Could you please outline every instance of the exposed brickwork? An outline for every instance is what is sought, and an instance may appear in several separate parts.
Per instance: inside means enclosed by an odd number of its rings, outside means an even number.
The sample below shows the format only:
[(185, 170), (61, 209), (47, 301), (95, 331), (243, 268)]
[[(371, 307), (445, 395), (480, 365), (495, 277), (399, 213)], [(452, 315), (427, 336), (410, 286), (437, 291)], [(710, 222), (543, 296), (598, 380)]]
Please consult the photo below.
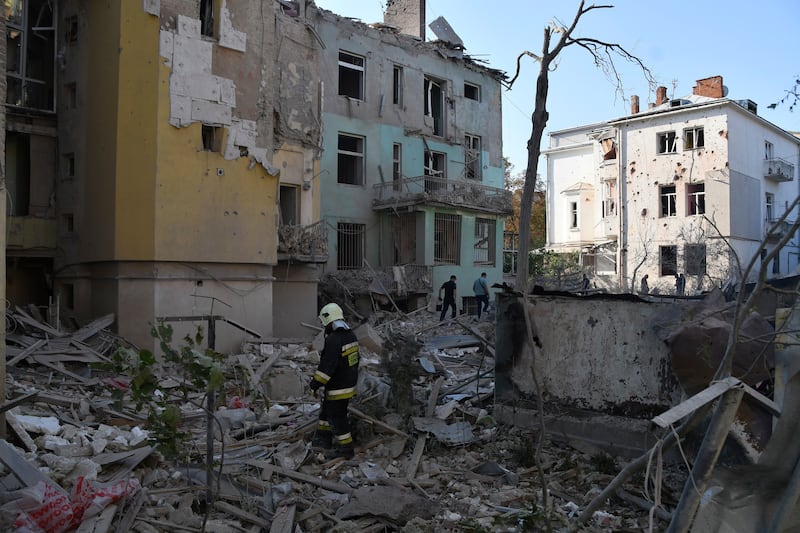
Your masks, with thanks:
[(718, 75), (703, 79), (697, 80), (697, 85), (693, 87), (693, 94), (695, 95), (716, 98), (720, 98), (724, 97), (723, 90), (723, 77)]

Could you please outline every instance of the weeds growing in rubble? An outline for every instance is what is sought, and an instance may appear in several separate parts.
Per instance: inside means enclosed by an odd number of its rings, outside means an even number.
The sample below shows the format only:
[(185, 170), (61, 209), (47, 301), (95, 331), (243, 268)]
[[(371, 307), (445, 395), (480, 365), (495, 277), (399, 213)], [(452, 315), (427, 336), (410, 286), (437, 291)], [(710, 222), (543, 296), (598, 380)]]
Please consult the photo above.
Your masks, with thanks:
[[(152, 351), (144, 349), (135, 350), (122, 347), (113, 355), (112, 362), (102, 367), (120, 378), (113, 380), (116, 386), (112, 387), (112, 395), (119, 410), (127, 394), (138, 410), (146, 409), (150, 442), (167, 458), (183, 457), (187, 451), (191, 435), (183, 426), (183, 414), (179, 406), (175, 404), (175, 394), (183, 401), (190, 401), (190, 394), (197, 391), (207, 393), (220, 391), (224, 383), (224, 376), (221, 365), (222, 355), (210, 349), (202, 349), (203, 336), (202, 327), (198, 327), (194, 337), (187, 335), (183, 338), (183, 344), (177, 347), (173, 346), (173, 327), (167, 324), (160, 323), (151, 327), (151, 335), (158, 341), (163, 354), (164, 366), (169, 368), (169, 374), (180, 384), (172, 391), (161, 390), (154, 370), (158, 363)], [(127, 381), (127, 386), (121, 386), (123, 380)]]
[(590, 461), (591, 464), (598, 473), (612, 475), (614, 475), (620, 470), (614, 458), (606, 452), (601, 451), (591, 456)]

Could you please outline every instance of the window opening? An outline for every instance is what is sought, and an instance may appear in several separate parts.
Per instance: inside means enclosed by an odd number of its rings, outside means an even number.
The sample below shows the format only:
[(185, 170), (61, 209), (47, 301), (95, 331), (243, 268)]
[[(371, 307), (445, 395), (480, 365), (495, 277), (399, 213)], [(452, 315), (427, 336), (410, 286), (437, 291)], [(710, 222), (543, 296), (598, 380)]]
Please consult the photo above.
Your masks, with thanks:
[(62, 223), (62, 227), (66, 233), (74, 233), (74, 218), (73, 214), (63, 214), (61, 217)]
[(496, 248), (496, 220), (492, 219), (476, 218), (475, 225), (474, 263), (489, 266), (494, 266), (495, 262)]
[(466, 178), (480, 180), (482, 176), (481, 149), (481, 138), (478, 136), (470, 134), (465, 134), (465, 172)]
[(214, 4), (213, 0), (201, 0), (200, 5), (200, 16), (199, 16), (201, 24), (201, 35), (208, 37), (214, 37)]
[(66, 98), (66, 102), (65, 106), (68, 110), (72, 109), (76, 109), (77, 105), (77, 90), (76, 83), (68, 83), (64, 86)]
[(397, 191), (401, 190), (402, 176), (402, 144), (398, 143), (393, 143), (392, 162), (392, 171), (393, 189)]
[(68, 43), (75, 43), (78, 39), (78, 19), (77, 15), (73, 15), (65, 17), (64, 21), (65, 31), (65, 41)]
[(602, 216), (605, 217), (614, 216), (616, 213), (615, 196), (615, 182), (609, 181), (604, 184), (604, 199), (602, 205)]
[(471, 100), (480, 101), (481, 94), (480, 87), (471, 83), (465, 82), (464, 85), (464, 97)]
[(684, 149), (690, 150), (704, 147), (704, 131), (702, 127), (695, 127), (684, 130)]
[(345, 134), (339, 134), (338, 139), (338, 164), (337, 177), (338, 183), (354, 185), (364, 185), (364, 138)]
[(766, 220), (770, 223), (775, 220), (774, 205), (774, 194), (770, 193), (765, 193), (765, 210)]
[(8, 204), (8, 216), (27, 216), (29, 212), (31, 177), (31, 142), (30, 135), (8, 131), (6, 135), (6, 144), (5, 148)]
[(6, 79), (7, 83), (6, 103), (15, 106), (55, 112), (55, 46), (56, 40), (53, 2), (49, 0), (5, 0), (6, 20)]
[(684, 248), (685, 271), (687, 275), (704, 275), (706, 272), (706, 244), (687, 244)]
[(765, 141), (765, 146), (764, 144), (765, 152), (765, 159), (769, 160), (774, 158), (774, 146), (771, 142), (767, 141)]
[(399, 66), (395, 65), (393, 69), (393, 105), (403, 105), (403, 68)]
[(677, 246), (671, 245), (669, 246), (660, 246), (660, 276), (674, 276), (677, 272)]
[(452, 214), (436, 213), (434, 221), (434, 262), (437, 264), (460, 264), (461, 216)]
[(576, 229), (578, 226), (578, 203), (573, 201), (574, 202), (570, 202), (569, 217), (570, 215), (570, 229)]
[(612, 137), (601, 140), (601, 145), (603, 153), (603, 160), (613, 160), (617, 158), (616, 140)]
[(424, 114), (432, 120), (433, 134), (439, 136), (444, 135), (444, 82), (427, 77), (424, 78)]
[(780, 274), (780, 254), (779, 254), (773, 259), (772, 266), (772, 273), (775, 274)]
[(688, 215), (700, 215), (705, 213), (705, 199), (704, 184), (700, 183), (701, 184), (687, 184), (687, 193)]
[(665, 132), (657, 134), (657, 143), (658, 141), (657, 153), (661, 154), (670, 153), (676, 153), (677, 149), (677, 141), (676, 134), (673, 130), (669, 132)]
[(64, 155), (64, 176), (69, 179), (74, 178), (76, 169), (75, 158), (74, 153), (69, 153)]
[(209, 125), (203, 124), (201, 130), (203, 150), (206, 151), (221, 152), (222, 146), (223, 128)]
[(416, 214), (412, 212), (406, 212), (393, 217), (391, 225), (392, 239), (392, 256), (394, 265), (403, 265), (416, 263), (416, 246), (417, 242), (416, 233)]
[(440, 181), (446, 179), (446, 170), (445, 165), (446, 161), (444, 153), (425, 150), (424, 155), (425, 192), (432, 192), (445, 189), (447, 184)]
[(339, 222), (337, 226), (337, 269), (342, 270), (348, 270), (361, 269), (363, 264), (364, 250), (365, 224), (343, 223)]
[(339, 67), (339, 87), (338, 94), (360, 100), (364, 100), (364, 86), (365, 58), (340, 50), (338, 63)]
[(660, 189), (661, 217), (672, 217), (676, 216), (676, 188), (673, 184), (669, 186), (662, 186)]
[(292, 185), (280, 185), (280, 196), (280, 210), (281, 224), (287, 226), (299, 224), (299, 187)]

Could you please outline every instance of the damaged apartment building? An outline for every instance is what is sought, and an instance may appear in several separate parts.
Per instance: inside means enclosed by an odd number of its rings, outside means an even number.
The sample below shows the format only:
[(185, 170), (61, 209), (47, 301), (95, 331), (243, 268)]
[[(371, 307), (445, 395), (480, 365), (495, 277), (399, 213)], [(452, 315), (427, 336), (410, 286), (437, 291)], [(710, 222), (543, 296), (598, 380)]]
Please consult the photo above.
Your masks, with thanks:
[[(687, 295), (724, 285), (729, 280), (740, 280), (743, 269), (753, 257), (767, 258), (799, 214), (795, 208), (783, 221), (781, 217), (800, 192), (797, 171), (800, 160), (800, 139), (759, 116), (754, 101), (729, 99), (721, 75), (698, 80), (691, 95), (669, 99), (666, 87), (658, 87), (655, 104), (640, 110), (638, 96), (633, 96), (631, 114), (615, 120), (551, 132), (549, 147), (543, 151), (547, 159), (547, 249), (580, 253), (582, 265), (596, 286), (615, 291), (639, 291), (641, 278), (647, 274), (650, 293), (675, 294), (675, 275), (685, 274)], [(800, 263), (800, 250), (796, 236), (782, 248), (768, 267), (772, 278), (794, 273)]]
[(424, 2), (389, 2), (386, 24), (367, 25), (318, 9), (312, 1), (152, 0), (101, 3), (84, 0), (6, 0), (3, 23), (6, 34), (5, 159), (7, 190), (7, 298), (12, 306), (34, 305), (56, 322), (76, 324), (113, 312), (118, 332), (142, 346), (152, 345), (148, 325), (159, 319), (171, 322), (181, 336), (200, 325), (214, 332), (215, 348), (226, 351), (250, 337), (299, 337), (310, 333), (302, 324), (316, 322), (318, 284), (326, 272), (392, 272), (391, 292), (426, 294), (452, 274), (466, 281), (484, 271), (499, 279), (503, 221), (511, 205), (503, 187), (499, 73), (466, 57), (461, 41), (441, 18), (436, 27), (441, 40), (424, 42)]

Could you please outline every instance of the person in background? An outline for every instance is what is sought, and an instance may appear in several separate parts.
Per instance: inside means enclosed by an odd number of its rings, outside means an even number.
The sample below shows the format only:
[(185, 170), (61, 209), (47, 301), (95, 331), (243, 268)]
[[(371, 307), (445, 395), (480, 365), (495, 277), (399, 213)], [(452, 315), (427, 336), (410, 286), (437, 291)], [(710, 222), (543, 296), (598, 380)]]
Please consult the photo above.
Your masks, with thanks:
[(648, 294), (649, 292), (648, 281), (648, 274), (646, 274), (642, 277), (641, 282), (640, 294)]
[[(455, 319), (457, 310), (456, 301), (457, 286), (456, 285), (456, 276), (451, 274), (449, 281), (443, 283), (439, 290), (438, 298), (442, 303), (440, 318), (440, 322), (444, 320), (448, 308), (452, 306), (452, 313), (451, 317)], [(444, 291), (444, 299), (441, 297)]]
[(324, 387), (318, 423), (312, 443), (312, 447), (327, 449), (326, 458), (330, 459), (338, 457), (352, 458), (354, 454), (353, 441), (348, 414), (349, 399), (355, 396), (358, 377), (359, 347), (356, 335), (345, 321), (341, 307), (335, 303), (329, 303), (321, 309), (319, 319), (324, 327), (325, 340), (318, 367), (310, 381), (309, 386), (315, 397), (319, 388)]
[(477, 307), (477, 317), (480, 321), (482, 311), (488, 311), (489, 301), (489, 288), (487, 279), (487, 275), (484, 271), (473, 283), (473, 291), (475, 296)]

